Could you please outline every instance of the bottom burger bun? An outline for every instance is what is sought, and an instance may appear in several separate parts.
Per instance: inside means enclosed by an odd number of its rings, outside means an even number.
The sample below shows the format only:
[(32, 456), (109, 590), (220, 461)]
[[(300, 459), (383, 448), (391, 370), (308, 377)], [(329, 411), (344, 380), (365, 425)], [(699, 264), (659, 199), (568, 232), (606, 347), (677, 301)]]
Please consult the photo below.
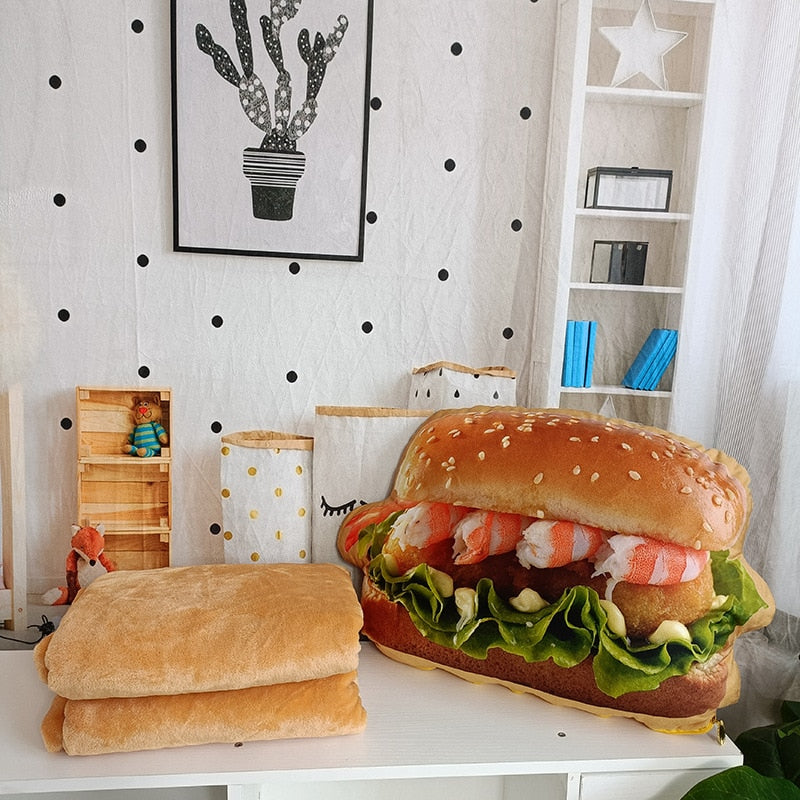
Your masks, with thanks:
[[(464, 680), (477, 684), (494, 684), (502, 686), (516, 693), (529, 694), (551, 704), (576, 709), (605, 718), (618, 717), (630, 718), (653, 730), (664, 733), (688, 734), (705, 733), (713, 727), (717, 720), (715, 711), (707, 711), (692, 717), (673, 718), (594, 705), (552, 694), (503, 679), (490, 677), (438, 663), (381, 645), (376, 644), (377, 649), (389, 658), (412, 667), (423, 670), (441, 669)], [(731, 695), (729, 700), (721, 702), (721, 706), (733, 703), (739, 694), (739, 674), (738, 669), (730, 653), (725, 657), (725, 664), (720, 665), (719, 673), (727, 672), (726, 696)]]
[[(396, 661), (423, 670), (441, 669), (472, 683), (501, 685), (517, 693), (531, 694), (552, 704), (575, 708), (603, 717), (624, 717), (633, 719), (656, 731), (672, 733), (701, 733), (710, 729), (716, 721), (716, 710), (737, 702), (740, 691), (740, 674), (733, 656), (732, 641), (704, 664), (695, 663), (686, 674), (668, 678), (655, 689), (630, 692), (614, 699), (598, 688), (593, 671), (593, 656), (572, 667), (561, 668), (551, 659), (534, 663), (498, 648), (488, 649), (485, 659), (476, 659), (460, 650), (438, 644), (421, 634), (402, 604), (393, 602), (365, 576), (361, 599), (365, 622), (363, 632), (383, 654)], [(764, 626), (771, 615), (767, 609), (762, 609), (738, 633)], [(760, 577), (757, 582), (765, 593), (770, 594)]]
[(384, 501), (356, 509), (342, 521), (337, 544), (342, 557), (363, 569), (364, 634), (391, 658), (424, 668), (438, 667), (474, 682), (490, 682), (604, 716), (627, 716), (662, 731), (699, 732), (713, 724), (717, 709), (736, 701), (740, 687), (732, 647), (739, 634), (769, 625), (775, 604), (766, 582), (743, 560), (742, 547), (751, 507), (747, 472), (731, 458), (660, 430), (572, 411), (481, 407), (438, 412), (422, 425), (403, 452), (392, 494)]

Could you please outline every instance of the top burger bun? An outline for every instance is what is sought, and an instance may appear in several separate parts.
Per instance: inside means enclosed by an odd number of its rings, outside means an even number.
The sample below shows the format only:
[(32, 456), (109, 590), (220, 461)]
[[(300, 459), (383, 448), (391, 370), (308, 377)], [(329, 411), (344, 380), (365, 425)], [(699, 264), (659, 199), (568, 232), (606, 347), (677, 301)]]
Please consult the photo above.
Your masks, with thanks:
[[(723, 463), (721, 455), (656, 429), (571, 411), (482, 407), (438, 412), (426, 421), (410, 440), (398, 468), (393, 497), (404, 502), (440, 502), (547, 519), (567, 520), (625, 534), (642, 535), (700, 550), (736, 549), (745, 532), (750, 509), (750, 495), (742, 481), (730, 473), (738, 467), (730, 458)], [(739, 468), (743, 481), (747, 480), (744, 470)]]

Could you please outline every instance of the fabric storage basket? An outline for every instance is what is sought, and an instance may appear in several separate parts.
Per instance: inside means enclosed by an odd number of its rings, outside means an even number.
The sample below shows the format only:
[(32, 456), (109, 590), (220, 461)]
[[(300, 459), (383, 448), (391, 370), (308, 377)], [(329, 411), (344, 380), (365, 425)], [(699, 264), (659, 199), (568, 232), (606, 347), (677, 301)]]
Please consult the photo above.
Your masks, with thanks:
[(311, 475), (314, 438), (268, 430), (253, 430), (224, 435), (221, 440), (221, 483), (224, 553), (225, 563), (241, 563), (263, 561), (271, 563), (298, 563), (311, 561)]
[(313, 479), (314, 512), (313, 516), (313, 561), (337, 563), (350, 569), (356, 589), (361, 590), (361, 576), (358, 570), (340, 559), (336, 544), (339, 528), (346, 515), (359, 505), (385, 499), (391, 490), (397, 465), (410, 437), (429, 415), (428, 411), (380, 407), (318, 406), (316, 410), (314, 430)]
[(516, 405), (516, 373), (507, 367), (501, 366), (475, 368), (445, 361), (442, 361), (413, 369), (408, 404), (410, 408), (436, 409), (466, 407), (477, 405)]

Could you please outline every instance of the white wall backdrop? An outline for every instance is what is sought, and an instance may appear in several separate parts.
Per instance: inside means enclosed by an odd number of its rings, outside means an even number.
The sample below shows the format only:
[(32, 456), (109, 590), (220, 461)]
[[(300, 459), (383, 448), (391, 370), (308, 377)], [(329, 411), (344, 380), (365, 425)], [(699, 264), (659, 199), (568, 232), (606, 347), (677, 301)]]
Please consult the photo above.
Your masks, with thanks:
[[(526, 387), (538, 253), (557, 0), (375, 0), (364, 261), (352, 262), (174, 253), (172, 245), (169, 0), (1, 0), (0, 5), (0, 321), (0, 384), (19, 377), (25, 394), (29, 589), (37, 593), (61, 581), (76, 509), (75, 386), (169, 386), (173, 389), (171, 425), (174, 471), (173, 562), (180, 565), (222, 560), (219, 442), (224, 433), (261, 428), (312, 435), (316, 405), (406, 406), (412, 368), (443, 359), (470, 365), (508, 365)], [(693, 353), (684, 380), (676, 385), (678, 431), (712, 446), (727, 446), (751, 470), (756, 509), (751, 542), (779, 600), (779, 628), (767, 637), (751, 637), (744, 684), (753, 704), (741, 704), (740, 727), (755, 721), (753, 706), (771, 709), (786, 689), (770, 675), (797, 676), (796, 485), (791, 415), (797, 407), (796, 307), (798, 256), (794, 202), (768, 203), (789, 159), (780, 155), (773, 116), (794, 136), (798, 125), (786, 92), (797, 83), (797, 6), (794, 0), (726, 0), (718, 5), (708, 113), (713, 152), (702, 168), (711, 174), (702, 234), (703, 271), (690, 279), (682, 335)], [(779, 332), (764, 350), (765, 380), (752, 390), (731, 391), (741, 372), (729, 349), (749, 318), (739, 312), (746, 296), (763, 312), (760, 268), (776, 250), (771, 232), (780, 223), (788, 242), (784, 305), (773, 303)], [(734, 393), (741, 409), (760, 408), (755, 426), (740, 412), (745, 437), (727, 437), (722, 400)], [(784, 443), (777, 456), (765, 445)], [(789, 411), (772, 414), (780, 399)]]
[[(174, 478), (173, 562), (183, 564), (221, 560), (219, 482), (219, 434), (258, 428), (313, 434), (314, 407), (322, 405), (406, 405), (411, 368), (442, 359), (475, 366), (503, 364), (524, 373), (541, 208), (556, 3), (531, 0), (375, 2), (369, 150), (364, 263), (173, 253), (172, 222), (169, 1), (159, 0), (4, 0), (0, 6), (0, 80), (4, 109), (0, 124), (0, 267), (15, 272), (40, 341), (25, 370), (29, 586), (35, 592), (61, 579), (76, 507), (75, 386), (171, 386)], [(324, 125), (323, 86), (317, 127)], [(213, 71), (208, 81), (223, 84)]]

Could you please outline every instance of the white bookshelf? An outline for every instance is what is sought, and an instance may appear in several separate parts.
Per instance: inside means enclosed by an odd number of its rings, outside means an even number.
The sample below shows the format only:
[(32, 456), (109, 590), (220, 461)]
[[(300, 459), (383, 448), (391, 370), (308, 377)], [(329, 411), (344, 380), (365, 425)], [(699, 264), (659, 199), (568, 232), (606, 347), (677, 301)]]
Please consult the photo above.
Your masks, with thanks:
[[(534, 365), (534, 385), (543, 386), (544, 405), (598, 411), (609, 397), (621, 417), (669, 428), (675, 396), (672, 391), (674, 373), (681, 368), (681, 348), (688, 346), (680, 335), (687, 277), (692, 268), (693, 237), (697, 232), (696, 217), (704, 211), (695, 207), (701, 150), (706, 81), (715, 4), (701, 0), (651, 0), (656, 26), (687, 33), (687, 37), (663, 57), (669, 90), (658, 89), (641, 75), (619, 86), (611, 86), (618, 53), (599, 31), (602, 26), (630, 26), (642, 0), (564, 0), (559, 4), (546, 185), (546, 210), (542, 230), (540, 295), (548, 300), (537, 305), (536, 340), (543, 343), (539, 363)], [(583, 208), (587, 170), (599, 166), (673, 170), (672, 197), (667, 213)], [(589, 282), (593, 241), (648, 241), (645, 283), (641, 286)], [(679, 331), (678, 354), (655, 391), (624, 390), (620, 382), (652, 328), (674, 328)], [(560, 386), (567, 319), (594, 319), (598, 325), (593, 386), (585, 390)]]

